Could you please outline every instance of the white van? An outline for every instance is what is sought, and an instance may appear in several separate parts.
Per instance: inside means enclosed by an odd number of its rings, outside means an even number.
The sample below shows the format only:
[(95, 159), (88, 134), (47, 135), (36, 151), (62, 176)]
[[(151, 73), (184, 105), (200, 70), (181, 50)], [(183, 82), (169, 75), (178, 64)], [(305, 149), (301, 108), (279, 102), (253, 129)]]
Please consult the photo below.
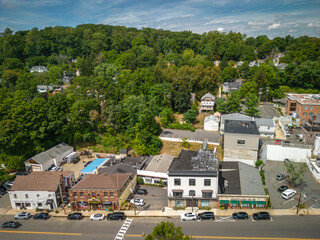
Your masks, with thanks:
[(283, 192), (282, 193), (281, 197), (287, 200), (291, 198), (296, 195), (296, 191), (292, 189), (288, 189)]

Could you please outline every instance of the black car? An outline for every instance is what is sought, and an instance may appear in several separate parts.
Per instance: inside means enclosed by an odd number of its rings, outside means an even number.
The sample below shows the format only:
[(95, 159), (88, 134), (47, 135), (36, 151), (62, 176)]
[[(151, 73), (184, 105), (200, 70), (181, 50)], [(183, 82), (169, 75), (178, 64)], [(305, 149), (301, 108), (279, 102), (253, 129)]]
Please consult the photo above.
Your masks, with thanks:
[(3, 188), (1, 187), (0, 190), (0, 195), (4, 195), (8, 192)]
[(136, 194), (141, 195), (147, 195), (148, 193), (146, 189), (139, 189)]
[(282, 192), (281, 193), (288, 189), (289, 189), (289, 187), (285, 185), (282, 186), (281, 186), (278, 188), (278, 192)]
[(212, 212), (202, 212), (204, 213), (199, 213), (198, 216), (199, 219), (202, 220), (214, 220), (215, 218), (214, 213)]
[(107, 216), (107, 220), (125, 220), (126, 217), (124, 213), (122, 212), (116, 212), (112, 213), (109, 213)]
[(2, 226), (2, 228), (12, 228), (14, 229), (20, 227), (21, 225), (19, 222), (15, 221), (11, 221), (9, 222), (5, 222)]
[(254, 213), (252, 217), (253, 217), (254, 220), (270, 220), (271, 218), (268, 212), (257, 212), (259, 213)]
[(67, 217), (68, 220), (81, 220), (83, 217), (82, 213), (71, 213), (73, 214), (69, 214)]
[(248, 219), (248, 214), (245, 212), (237, 212), (232, 214), (233, 219)]
[(43, 213), (38, 213), (33, 216), (33, 219), (38, 220), (38, 219), (42, 220), (46, 220), (47, 219), (51, 216), (47, 213), (41, 212)]

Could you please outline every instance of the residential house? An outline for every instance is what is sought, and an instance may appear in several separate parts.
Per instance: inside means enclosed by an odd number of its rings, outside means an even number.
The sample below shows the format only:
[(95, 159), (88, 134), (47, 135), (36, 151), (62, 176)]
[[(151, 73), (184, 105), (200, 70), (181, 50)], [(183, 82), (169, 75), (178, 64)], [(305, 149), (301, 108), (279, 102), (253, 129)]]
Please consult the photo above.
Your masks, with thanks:
[(120, 149), (120, 155), (119, 153), (120, 157), (124, 157), (123, 158), (128, 156), (128, 149)]
[(267, 137), (274, 138), (275, 134), (275, 124), (274, 119), (264, 118), (254, 118), (254, 122), (255, 121), (259, 131), (261, 137)]
[(31, 171), (45, 171), (49, 169), (50, 167), (54, 166), (59, 167), (64, 160), (65, 162), (65, 157), (74, 151), (72, 146), (67, 145), (69, 144), (62, 143), (58, 145), (36, 155), (25, 161), (26, 170)]
[(314, 143), (317, 136), (320, 136), (320, 113), (317, 113), (319, 114), (309, 116), (307, 122), (305, 122), (305, 125), (301, 127), (302, 133), (306, 144), (312, 144)]
[(256, 123), (252, 121), (226, 120), (225, 119), (224, 140), (224, 161), (238, 161), (254, 166), (258, 156), (259, 138), (260, 135)]
[(218, 131), (219, 129), (219, 122), (220, 122), (219, 118), (213, 115), (209, 115), (211, 116), (207, 116), (204, 121), (204, 130), (207, 131)]
[(262, 208), (267, 208), (268, 200), (268, 196), (265, 192), (262, 184), (261, 177), (257, 168), (248, 165), (241, 162), (233, 161), (235, 162), (226, 162), (222, 161), (224, 162), (220, 162), (219, 173), (219, 192), (217, 196), (218, 202), (220, 207), (235, 209)]
[(60, 93), (63, 91), (63, 87), (62, 86), (54, 85), (37, 85), (37, 92), (42, 93), (52, 92), (53, 94)]
[(119, 209), (119, 204), (122, 204), (127, 199), (131, 192), (130, 189), (135, 188), (137, 180), (135, 175), (133, 179), (131, 173), (117, 173), (115, 174), (102, 174), (98, 175), (92, 174), (88, 175), (79, 182), (71, 189), (69, 191), (71, 207), (72, 210), (84, 210), (82, 209), (93, 210), (108, 209), (110, 208), (115, 209)]
[(36, 73), (41, 73), (48, 72), (48, 69), (44, 66), (38, 65), (40, 66), (33, 66), (30, 70), (31, 73), (35, 72)]
[(287, 102), (286, 107), (286, 113), (287, 115), (291, 115), (295, 118), (300, 118), (300, 125), (304, 125), (309, 121), (309, 117), (314, 115), (320, 113), (320, 94), (293, 94), (289, 93), (286, 97)]
[(67, 195), (65, 189), (70, 188), (74, 185), (75, 181), (74, 173), (70, 171), (58, 172), (44, 171), (46, 172), (33, 172), (28, 175), (17, 176), (11, 189), (9, 192), (9, 196), (12, 208), (15, 209), (20, 209), (24, 208), (29, 209), (43, 209), (56, 210), (61, 203), (61, 195), (67, 201)]
[(139, 169), (137, 171), (138, 176), (141, 177), (144, 181), (144, 183), (153, 184), (158, 184), (162, 183), (163, 185), (167, 185), (168, 177), (168, 172), (169, 168), (175, 157), (171, 155), (167, 154), (162, 154), (158, 155), (149, 157), (145, 164)]
[(225, 120), (239, 120), (239, 121), (243, 120), (247, 121), (251, 121), (253, 119), (250, 116), (244, 115), (240, 113), (232, 113), (230, 114), (225, 114), (221, 116), (221, 122), (220, 131), (223, 132), (224, 132)]
[(249, 63), (249, 67), (251, 67), (258, 66), (259, 68), (259, 62), (257, 61), (252, 61)]
[(242, 82), (242, 80), (240, 79), (235, 80), (237, 81), (229, 82), (225, 82), (223, 83), (223, 87), (222, 91), (226, 93), (230, 93), (231, 91), (235, 91), (240, 89)]
[(218, 191), (218, 183), (219, 165), (218, 160), (216, 157), (216, 151), (212, 151), (201, 149), (198, 151), (192, 151), (182, 150), (178, 158), (175, 158), (169, 168), (168, 173), (168, 207), (215, 207)]
[(209, 112), (214, 110), (215, 98), (211, 93), (208, 93), (204, 95), (201, 99), (201, 101), (199, 111), (200, 113), (205, 112)]

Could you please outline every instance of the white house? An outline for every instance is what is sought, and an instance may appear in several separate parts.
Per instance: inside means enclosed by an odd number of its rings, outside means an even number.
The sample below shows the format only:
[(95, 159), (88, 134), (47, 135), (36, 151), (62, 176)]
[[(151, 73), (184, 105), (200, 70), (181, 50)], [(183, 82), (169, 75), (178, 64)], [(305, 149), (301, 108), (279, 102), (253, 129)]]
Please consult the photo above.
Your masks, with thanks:
[(259, 131), (260, 135), (261, 136), (265, 137), (269, 137), (274, 138), (275, 134), (275, 124), (274, 119), (262, 118), (255, 118), (254, 121), (255, 121)]
[(175, 158), (168, 171), (168, 207), (215, 207), (216, 200), (218, 192), (218, 185), (219, 165), (218, 160), (216, 157), (216, 152), (202, 149), (198, 151), (190, 151), (182, 150), (178, 158)]
[[(70, 171), (62, 172), (56, 172), (46, 171), (44, 172), (32, 172), (31, 174), (24, 176), (17, 176), (12, 187), (9, 192), (9, 196), (12, 208), (15, 209), (20, 209), (24, 208), (29, 209), (37, 209), (35, 208), (43, 209), (56, 210), (61, 203), (61, 195), (62, 195), (65, 200), (67, 199), (67, 195), (65, 190), (68, 184), (72, 184), (68, 187), (72, 187), (74, 184), (74, 173)], [(61, 188), (61, 194), (60, 193)]]
[(27, 170), (36, 171), (44, 171), (48, 170), (51, 166), (60, 166), (63, 161), (65, 161), (65, 157), (71, 153), (73, 152), (73, 147), (67, 144), (63, 143), (60, 144), (36, 155), (25, 161), (25, 165)]
[(207, 131), (218, 131), (219, 129), (219, 118), (213, 115), (209, 115), (211, 116), (207, 116), (204, 121), (204, 130)]
[(162, 183), (162, 184), (167, 185), (168, 174), (168, 170), (171, 164), (175, 157), (171, 155), (167, 154), (160, 154), (162, 155), (158, 155), (150, 157), (141, 169), (137, 171), (138, 176), (142, 177), (144, 181), (144, 183), (159, 184), (161, 179)]
[(35, 72), (39, 73), (48, 72), (48, 69), (44, 66), (38, 65), (40, 66), (33, 66), (30, 70), (31, 73)]
[(200, 113), (205, 112), (209, 112), (214, 110), (215, 101), (215, 97), (210, 93), (208, 93), (204, 95), (201, 99), (201, 101), (199, 111)]

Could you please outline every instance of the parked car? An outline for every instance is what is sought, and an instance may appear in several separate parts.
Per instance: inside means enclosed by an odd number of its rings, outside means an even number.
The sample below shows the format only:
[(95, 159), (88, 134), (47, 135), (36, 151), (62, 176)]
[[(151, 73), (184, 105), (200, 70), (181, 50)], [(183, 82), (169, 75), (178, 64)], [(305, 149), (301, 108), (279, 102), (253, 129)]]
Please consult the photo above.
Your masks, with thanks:
[(19, 220), (23, 219), (26, 220), (30, 218), (31, 218), (31, 214), (28, 212), (23, 212), (21, 213), (17, 213), (14, 217), (14, 219), (18, 220), (19, 218)]
[(81, 220), (83, 217), (82, 213), (71, 213), (73, 214), (69, 214), (67, 217), (68, 220)]
[(141, 195), (147, 195), (148, 193), (146, 189), (139, 189), (136, 194)]
[(192, 212), (190, 212), (188, 213), (183, 214), (180, 216), (180, 220), (185, 221), (192, 220), (196, 220), (197, 218), (197, 217), (196, 213)]
[(29, 172), (20, 172), (16, 173), (16, 176), (24, 176), (29, 175)]
[(52, 167), (50, 171), (58, 171), (60, 169), (57, 167), (53, 167), (53, 169)]
[(204, 213), (199, 213), (198, 216), (199, 219), (202, 220), (214, 220), (215, 218), (215, 216), (213, 212), (202, 212)]
[(33, 219), (38, 220), (38, 219), (43, 220), (45, 220), (49, 218), (51, 216), (47, 213), (41, 212), (42, 213), (38, 213), (33, 216)]
[(10, 190), (12, 186), (7, 183), (3, 183), (2, 186), (3, 189), (8, 191), (9, 190)]
[(280, 145), (281, 143), (281, 141), (280, 140), (276, 140), (274, 144), (276, 145)]
[(248, 219), (248, 214), (245, 212), (237, 212), (232, 214), (233, 219)]
[(5, 195), (7, 192), (4, 188), (0, 187), (0, 195)]
[(135, 205), (138, 206), (144, 206), (146, 204), (143, 199), (139, 198), (135, 199), (131, 199), (130, 202), (130, 203)]
[(105, 219), (105, 215), (103, 214), (102, 214), (96, 213), (98, 214), (94, 214), (90, 216), (90, 220), (96, 220), (101, 221)]
[(282, 193), (283, 192), (287, 190), (288, 188), (289, 190), (289, 187), (285, 185), (283, 185), (278, 188), (278, 192)]
[(6, 223), (2, 224), (2, 228), (10, 228), (14, 229), (19, 227), (23, 224), (18, 223), (20, 222), (15, 221), (12, 221), (8, 222), (4, 222)]
[(270, 220), (271, 218), (268, 212), (257, 212), (259, 213), (254, 213), (252, 217), (253, 217), (254, 220)]
[(285, 136), (288, 137), (290, 137), (290, 132), (288, 131), (287, 130)]
[(285, 179), (287, 177), (283, 174), (278, 174), (276, 177), (277, 180), (280, 181)]
[(109, 213), (107, 216), (107, 220), (125, 220), (126, 217), (124, 213), (122, 212), (116, 212), (112, 213)]
[(285, 158), (284, 161), (285, 164), (288, 164), (292, 162), (287, 158)]
[(287, 200), (291, 198), (296, 195), (296, 191), (292, 189), (289, 189), (285, 190), (283, 193), (282, 191), (281, 197)]

